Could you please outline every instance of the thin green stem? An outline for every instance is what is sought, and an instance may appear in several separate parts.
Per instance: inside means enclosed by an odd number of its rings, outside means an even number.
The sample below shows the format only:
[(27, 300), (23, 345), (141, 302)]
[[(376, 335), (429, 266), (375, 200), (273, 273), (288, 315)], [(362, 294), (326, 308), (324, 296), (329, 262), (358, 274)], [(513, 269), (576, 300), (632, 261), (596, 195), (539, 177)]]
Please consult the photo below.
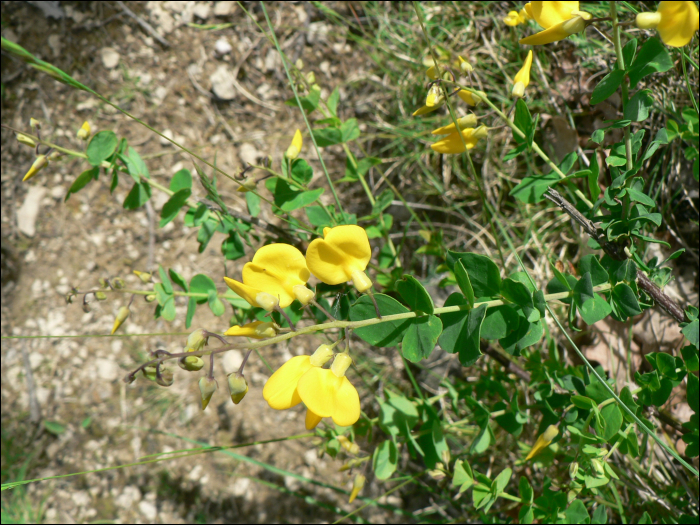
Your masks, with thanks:
[(681, 61), (686, 87), (688, 91), (689, 97), (697, 114), (699, 112), (698, 103), (695, 98), (694, 94), (691, 88), (690, 83), (687, 72), (686, 67), (685, 60), (686, 62), (686, 56), (684, 50), (680, 48)]

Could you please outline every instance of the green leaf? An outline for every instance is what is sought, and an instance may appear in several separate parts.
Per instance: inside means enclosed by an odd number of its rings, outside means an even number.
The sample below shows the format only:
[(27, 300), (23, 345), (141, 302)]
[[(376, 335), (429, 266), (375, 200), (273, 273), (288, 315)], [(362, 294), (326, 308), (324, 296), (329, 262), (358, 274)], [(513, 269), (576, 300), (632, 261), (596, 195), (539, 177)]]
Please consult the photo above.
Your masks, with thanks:
[(623, 420), (622, 412), (616, 404), (608, 404), (600, 410), (601, 419), (604, 423), (604, 425), (599, 425), (597, 418), (595, 422), (596, 433), (607, 442), (616, 436), (621, 427)]
[(352, 141), (359, 137), (361, 133), (360, 132), (356, 118), (351, 118), (344, 122), (343, 122), (340, 128), (342, 142), (345, 143)]
[(382, 212), (391, 205), (391, 203), (394, 198), (394, 192), (390, 189), (385, 189), (376, 199), (374, 204), (372, 208), (372, 215), (378, 214)]
[(222, 243), (221, 248), (222, 253), (227, 260), (235, 260), (245, 256), (245, 247), (240, 236), (236, 231), (232, 231)]
[(356, 166), (353, 161), (356, 160), (348, 156), (346, 160), (346, 169), (345, 176), (337, 182), (352, 182), (357, 181), (369, 171), (374, 166), (382, 163), (381, 159), (374, 157), (366, 157), (356, 161)]
[(541, 319), (536, 322), (530, 322), (523, 316), (519, 316), (519, 324), (516, 330), (515, 330), (503, 338), (499, 339), (499, 342), (505, 351), (514, 356), (518, 356), (522, 350), (538, 342), (542, 337), (544, 333), (544, 327)]
[(178, 273), (174, 269), (169, 269), (168, 272), (170, 279), (184, 291), (189, 293), (189, 288), (184, 278)]
[(624, 108), (624, 118), (636, 122), (640, 122), (645, 120), (649, 117), (650, 109), (655, 104), (650, 89), (644, 89), (636, 93), (627, 103)]
[(681, 349), (681, 353), (686, 366), (688, 372), (697, 372), (700, 368), (700, 362), (698, 354), (698, 350), (697, 346), (687, 345)]
[(565, 513), (566, 519), (566, 523), (573, 524), (590, 524), (590, 517), (584, 504), (580, 499), (574, 499), (570, 506), (566, 509)]
[(193, 318), (196, 310), (197, 302), (194, 297), (190, 297), (188, 301), (188, 306), (186, 314), (186, 325), (185, 323), (186, 328), (190, 328), (192, 323)]
[(292, 179), (303, 185), (308, 184), (311, 180), (313, 176), (313, 171), (306, 161), (302, 159), (295, 159), (292, 164), (291, 175)]
[(509, 482), (512, 475), (512, 468), (507, 468), (502, 471), (499, 474), (493, 482), (491, 486), (491, 490), (493, 495), (497, 497), (504, 491), (506, 487)]
[(534, 522), (534, 513), (532, 505), (523, 505), (520, 510), (518, 516), (519, 522), (522, 524), (530, 524)]
[(43, 424), (45, 429), (50, 433), (56, 436), (63, 434), (66, 430), (66, 426), (56, 421), (43, 420)]
[(578, 308), (584, 321), (589, 325), (591, 325), (603, 319), (609, 315), (612, 310), (607, 301), (594, 292), (590, 272), (586, 272), (578, 282), (574, 288), (574, 302)]
[(372, 462), (374, 474), (378, 479), (383, 480), (390, 478), (393, 473), (395, 472), (398, 460), (398, 451), (395, 443), (391, 440), (385, 440), (378, 445), (375, 449)]
[(146, 203), (151, 198), (151, 189), (149, 184), (145, 183), (135, 183), (123, 203), (123, 208), (128, 209), (137, 209)]
[(520, 137), (517, 133), (513, 133), (513, 138), (515, 142), (519, 144), (526, 143), (529, 149), (532, 145), (535, 131), (535, 126), (526, 103), (522, 98), (518, 98), (516, 103), (514, 123), (524, 134), (525, 138)]
[(586, 410), (590, 410), (596, 408), (597, 404), (594, 400), (588, 397), (579, 395), (571, 395), (571, 403), (577, 407)]
[(290, 106), (297, 107), (301, 106), (307, 113), (311, 113), (317, 108), (320, 101), (320, 95), (321, 91), (319, 86), (312, 86), (309, 94), (303, 97), (299, 97), (299, 105), (297, 102), (296, 97), (290, 99), (285, 102), (285, 104)]
[(596, 129), (592, 134), (590, 140), (598, 144), (601, 144), (604, 138), (605, 130), (603, 129)]
[(211, 290), (216, 294), (216, 286), (213, 280), (208, 276), (204, 274), (197, 274), (190, 281), (190, 293), (204, 294), (204, 296), (195, 298), (197, 304), (202, 304), (208, 301), (208, 297)]
[(113, 155), (117, 148), (119, 140), (113, 131), (100, 131), (91, 138), (86, 151), (88, 162), (94, 167), (99, 167), (101, 163)]
[(216, 231), (219, 225), (219, 221), (214, 217), (208, 217), (207, 220), (203, 221), (200, 226), (197, 236), (197, 240), (199, 243), (199, 253), (203, 253), (207, 246), (213, 235)]
[(625, 75), (625, 71), (617, 69), (614, 69), (603, 78), (594, 89), (591, 96), (590, 105), (595, 105), (605, 100), (617, 91), (623, 80)]
[(631, 201), (638, 202), (646, 206), (651, 206), (649, 207), (656, 208), (656, 202), (651, 198), (641, 191), (632, 188), (628, 188), (627, 191)]
[(188, 188), (183, 188), (172, 195), (164, 205), (161, 211), (161, 218), (159, 222), (159, 227), (163, 227), (173, 220), (178, 214), (180, 210), (190, 196), (192, 191)]
[(476, 298), (497, 297), (500, 293), (501, 281), (499, 268), (489, 257), (475, 253), (465, 252), (457, 252), (447, 251), (446, 262), (449, 268), (454, 271), (454, 266), (457, 260), (461, 260), (468, 274)]
[(520, 321), (520, 317), (516, 309), (510, 305), (503, 305), (489, 308), (485, 318), (481, 327), (481, 338), (489, 340), (502, 339), (519, 327)]
[(619, 283), (614, 288), (612, 292), (612, 297), (619, 311), (627, 317), (632, 317), (641, 314), (642, 311), (636, 296), (631, 287), (625, 283)]
[[(534, 309), (533, 296), (529, 289), (521, 281), (517, 281), (511, 278), (507, 278), (502, 281), (501, 286), (501, 295), (507, 300), (520, 306), (526, 306)], [(533, 322), (539, 320), (539, 317), (533, 321)]]
[(430, 469), (435, 468), (438, 462), (443, 461), (443, 452), (448, 449), (442, 429), (441, 425), (441, 421), (431, 409), (428, 413), (430, 414), (429, 420), (422, 424), (418, 433), (419, 435), (417, 440), (424, 453), (424, 462), (426, 467)]
[(521, 476), (519, 482), (519, 493), (523, 503), (532, 504), (534, 496), (534, 491), (529, 481), (525, 476)]
[(130, 174), (134, 178), (135, 182), (139, 182), (143, 176), (143, 178), (150, 178), (150, 175), (147, 166), (135, 148), (129, 147), (127, 153), (128, 162), (126, 164)]
[[(591, 524), (596, 524), (605, 525), (607, 522), (607, 516), (606, 509), (605, 505), (598, 505), (593, 512), (591, 519)], [(637, 41), (634, 38), (633, 41)]]
[(287, 212), (302, 208), (316, 201), (323, 192), (324, 188), (319, 188), (315, 190), (305, 191), (299, 191), (291, 187), (287, 181), (277, 178), (269, 179), (270, 182), (266, 184), (269, 190), (273, 193), (275, 205)]
[(177, 192), (183, 189), (191, 189), (192, 185), (192, 177), (191, 172), (187, 169), (183, 168), (174, 174), (172, 178), (170, 183), (169, 188), (172, 192)]
[(173, 295), (173, 289), (172, 284), (168, 275), (164, 268), (160, 264), (158, 270), (161, 283), (163, 286), (164, 291), (169, 295)]
[(553, 186), (561, 180), (555, 172), (551, 172), (547, 174), (534, 176), (530, 176), (523, 178), (521, 182), (512, 189), (509, 194), (513, 197), (522, 202), (528, 204), (534, 204), (544, 200), (543, 196), (549, 187)]
[(591, 255), (584, 256), (579, 263), (579, 273), (582, 275), (588, 272), (591, 276), (592, 285), (597, 286), (608, 282), (609, 276), (605, 269), (604, 269), (595, 255), (589, 254)]
[(493, 432), (490, 427), (488, 420), (486, 420), (480, 431), (474, 439), (471, 445), (469, 450), (470, 454), (477, 455), (484, 453), (489, 447), (494, 437)]
[(470, 307), (473, 308), (475, 299), (474, 292), (467, 272), (461, 259), (454, 264), (454, 272), (457, 283), (464, 295)]
[[(480, 330), (486, 314), (487, 306), (483, 304), (477, 308), (455, 312), (441, 314), (443, 330), (439, 338), (439, 343), (442, 349), (449, 353), (459, 353), (460, 363), (464, 366), (470, 366), (477, 361), (482, 354), (480, 350)], [(467, 304), (462, 294), (454, 293), (445, 301), (445, 306), (449, 306)]]
[(700, 346), (700, 320), (695, 319), (681, 330), (683, 334), (696, 348)]
[(630, 70), (629, 69), (634, 57), (637, 47), (637, 39), (633, 38), (626, 43), (622, 50), (623, 58), (626, 69)]
[(418, 411), (412, 402), (408, 399), (402, 396), (390, 394), (387, 390), (387, 402), (380, 401), (379, 424), (382, 430), (390, 436), (397, 436), (407, 430), (410, 435), (410, 430), (415, 426), (419, 419), (419, 415)]
[(399, 294), (412, 311), (432, 314), (434, 310), (434, 304), (430, 295), (421, 283), (411, 275), (404, 274), (401, 280), (396, 282), (396, 289)]
[[(355, 329), (353, 333), (371, 345), (382, 347), (388, 347), (397, 346), (412, 323), (414, 319), (408, 319), (385, 322)], [(350, 310), (350, 321), (358, 321), (376, 318), (375, 308), (369, 296), (363, 295), (353, 304)], [(409, 310), (396, 300), (384, 294), (373, 294), (381, 314), (385, 316), (410, 312)]]
[(699, 389), (699, 382), (698, 377), (692, 374), (688, 374), (687, 379), (687, 401), (690, 408), (697, 414), (699, 410), (699, 404), (700, 396)]
[(337, 85), (336, 87), (328, 98), (326, 103), (331, 114), (335, 117), (337, 117), (337, 109), (338, 107), (340, 94), (339, 93), (339, 88)]
[(453, 487), (460, 486), (459, 492), (460, 494), (470, 488), (474, 483), (474, 479), (472, 470), (468, 462), (466, 460), (462, 461), (456, 461), (455, 464), (453, 479), (452, 484)]
[(309, 206), (305, 208), (305, 212), (310, 223), (315, 227), (322, 227), (331, 226), (333, 221), (327, 210), (320, 206)]
[(225, 308), (223, 302), (218, 298), (216, 290), (210, 290), (208, 291), (208, 295), (207, 299), (210, 309), (215, 316), (222, 316), (225, 312)]
[(312, 134), (319, 148), (327, 147), (343, 143), (343, 138), (341, 130), (336, 127), (325, 127), (327, 128), (315, 129), (312, 130)]
[(252, 217), (257, 217), (259, 214), (261, 209), (260, 204), (261, 200), (259, 196), (252, 192), (246, 192), (245, 197), (248, 210)]
[(629, 69), (630, 89), (634, 89), (639, 81), (643, 78), (655, 72), (665, 72), (673, 67), (673, 63), (664, 44), (656, 38), (651, 38), (643, 45)]
[(425, 358), (429, 357), (436, 345), (439, 337), (442, 332), (442, 322), (437, 316), (431, 315), (416, 318), (405, 333), (402, 344), (402, 355), (410, 361), (416, 363)]
[(590, 165), (589, 167), (590, 171), (587, 180), (592, 201), (595, 202), (600, 194), (601, 190), (598, 182), (600, 169), (598, 164), (597, 155), (591, 155), (590, 160)]
[(93, 180), (98, 180), (100, 167), (94, 167), (90, 169), (82, 172), (74, 181), (68, 191), (65, 197), (64, 202), (66, 202), (73, 193), (77, 193)]

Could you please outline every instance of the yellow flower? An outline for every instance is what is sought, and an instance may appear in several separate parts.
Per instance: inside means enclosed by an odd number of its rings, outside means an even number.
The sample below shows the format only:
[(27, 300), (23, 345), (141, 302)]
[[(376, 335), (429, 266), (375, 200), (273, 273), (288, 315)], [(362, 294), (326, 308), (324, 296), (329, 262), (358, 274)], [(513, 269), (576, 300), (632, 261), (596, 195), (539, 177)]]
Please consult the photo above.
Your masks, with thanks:
[(460, 70), (465, 74), (470, 73), (474, 70), (471, 64), (466, 60), (460, 56), (458, 56)]
[(305, 285), (310, 276), (304, 257), (299, 250), (288, 244), (279, 243), (265, 246), (259, 249), (254, 256), (252, 261), (245, 265), (242, 272), (242, 283), (224, 276), (225, 283), (236, 293), (252, 305), (271, 311), (277, 306), (284, 308), (288, 306), (297, 298), (305, 305), (313, 298), (313, 294)]
[(228, 329), (224, 334), (230, 336), (240, 336), (258, 339), (270, 338), (276, 336), (278, 332), (278, 328), (274, 322), (253, 321), (242, 326), (235, 325)]
[(352, 280), (356, 289), (361, 292), (367, 291), (373, 284), (364, 272), (371, 257), (371, 250), (367, 234), (363, 228), (355, 225), (343, 225), (332, 228), (324, 228), (324, 239), (318, 238), (311, 242), (306, 253), (306, 262), (309, 269), (318, 279), (327, 284), (334, 285), (343, 283)]
[(639, 13), (636, 18), (636, 26), (642, 29), (651, 29), (656, 28), (664, 43), (672, 47), (681, 47), (689, 43), (699, 28), (700, 22), (698, 8), (693, 1), (661, 1), (655, 13)]
[(552, 440), (558, 435), (559, 431), (557, 425), (550, 425), (543, 434), (538, 437), (535, 443), (525, 459), (526, 462), (538, 454), (551, 443)]
[(579, 2), (547, 1), (531, 2), (530, 9), (532, 16), (544, 30), (534, 35), (521, 39), (518, 43), (526, 45), (542, 45), (565, 39), (572, 34), (583, 31), (588, 26), (586, 22), (592, 18), (590, 14), (579, 10)]
[(520, 12), (510, 11), (506, 17), (503, 20), (506, 25), (513, 27), (524, 23), (528, 20), (532, 18), (528, 10), (531, 10), (531, 4), (528, 2)]
[(232, 401), (236, 405), (240, 403), (247, 393), (249, 389), (247, 381), (243, 375), (238, 373), (232, 373), (227, 376), (227, 380)]
[(460, 90), (457, 95), (466, 103), (471, 106), (475, 106), (479, 104), (482, 100), (479, 96), (466, 90)]
[(80, 128), (77, 133), (77, 137), (83, 140), (87, 140), (89, 137), (91, 132), (91, 128), (88, 122), (86, 121), (85, 121)]
[(321, 367), (332, 357), (333, 353), (331, 345), (322, 345), (310, 356), (303, 355), (294, 357), (281, 366), (267, 381), (263, 390), (263, 397), (272, 409), (282, 410), (291, 408), (302, 402), (297, 390), (298, 380), (309, 370), (313, 367)]
[(514, 85), (512, 91), (512, 96), (517, 98), (519, 97), (523, 97), (525, 88), (529, 85), (530, 79), (530, 70), (532, 65), (533, 55), (532, 49), (530, 50), (522, 67), (516, 75), (514, 79)]
[(484, 125), (477, 128), (467, 128), (462, 130), (461, 134), (464, 140), (460, 139), (460, 133), (454, 130), (450, 135), (431, 145), (431, 148), (438, 153), (447, 154), (455, 154), (462, 153), (468, 149), (472, 149), (478, 141), (478, 139), (486, 136), (488, 129)]
[(440, 89), (439, 85), (435, 82), (430, 88), (427, 96), (425, 106), (428, 107), (433, 107), (440, 104), (444, 101), (444, 95)]
[(292, 141), (285, 153), (285, 157), (290, 160), (296, 159), (300, 152), (303, 144), (303, 141), (301, 133), (299, 129), (297, 129), (294, 136)]
[(123, 323), (130, 315), (130, 309), (126, 306), (121, 306), (119, 309), (112, 328), (111, 335), (113, 335)]
[(353, 482), (353, 486), (350, 497), (348, 503), (352, 503), (356, 498), (364, 487), (366, 479), (364, 475), (360, 474), (357, 474)]
[(237, 188), (237, 192), (242, 192), (244, 193), (256, 190), (257, 181), (253, 176), (247, 177), (244, 181), (240, 183), (239, 187)]
[[(347, 353), (337, 354), (330, 369), (325, 369), (318, 367), (312, 367), (299, 379), (297, 387), (298, 394), (310, 412), (316, 417), (311, 420), (317, 419), (316, 424), (324, 417), (331, 417), (335, 424), (339, 426), (351, 426), (360, 418), (360, 403), (357, 391), (344, 374), (353, 361)], [(307, 428), (309, 428), (309, 417), (307, 413)]]
[(46, 156), (42, 154), (37, 157), (28, 171), (22, 180), (23, 183), (33, 177), (46, 166), (49, 162)]
[(444, 104), (444, 96), (443, 99), (438, 101), (438, 103), (433, 106), (424, 106), (413, 112), (412, 116), (420, 116), (425, 114), (430, 113), (436, 110)]
[[(467, 128), (474, 128), (477, 123), (477, 117), (472, 113), (456, 120), (460, 130), (463, 130)], [(456, 131), (456, 127), (454, 122), (450, 124), (432, 131), (432, 135), (447, 135), (452, 133)]]

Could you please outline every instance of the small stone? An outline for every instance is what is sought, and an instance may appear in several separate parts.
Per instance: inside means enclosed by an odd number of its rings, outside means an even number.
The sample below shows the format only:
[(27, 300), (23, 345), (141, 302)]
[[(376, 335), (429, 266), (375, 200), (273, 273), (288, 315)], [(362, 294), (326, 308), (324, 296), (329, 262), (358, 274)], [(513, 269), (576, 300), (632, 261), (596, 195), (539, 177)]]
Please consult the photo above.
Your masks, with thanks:
[(230, 43), (229, 43), (227, 39), (223, 37), (216, 41), (215, 46), (215, 51), (216, 55), (220, 57), (228, 54), (232, 52), (232, 47)]
[(248, 143), (243, 143), (240, 147), (239, 152), (239, 156), (241, 160), (244, 164), (257, 164), (258, 160), (262, 155), (252, 144)]
[(31, 186), (28, 191), (27, 195), (23, 204), (17, 211), (18, 229), (24, 234), (29, 237), (33, 237), (36, 232), (36, 221), (38, 216), (40, 204), (46, 192), (45, 188), (38, 186)]
[(232, 100), (236, 97), (237, 93), (234, 86), (235, 78), (229, 68), (224, 65), (220, 65), (210, 77), (213, 92), (220, 100)]
[(235, 11), (237, 6), (234, 2), (224, 1), (218, 1), (214, 6), (214, 15), (218, 17), (223, 17), (232, 15)]
[(97, 370), (97, 374), (99, 378), (110, 382), (115, 380), (121, 375), (121, 371), (117, 363), (111, 360), (102, 358), (95, 359), (95, 363)]
[(89, 495), (86, 491), (77, 491), (72, 493), (71, 498), (78, 508), (83, 508), (89, 504), (91, 499)]
[(242, 352), (237, 350), (233, 350), (226, 352), (222, 358), (222, 365), (226, 375), (238, 371), (242, 362), (243, 358)]
[(198, 19), (205, 20), (209, 17), (211, 10), (209, 4), (205, 3), (198, 3), (194, 6), (193, 13)]
[(157, 515), (157, 510), (156, 505), (152, 503), (147, 501), (141, 501), (138, 506), (141, 513), (150, 521), (154, 521)]
[(56, 34), (53, 34), (48, 37), (47, 43), (54, 57), (57, 57), (61, 55), (61, 51), (62, 45), (60, 36)]
[(250, 487), (250, 480), (247, 478), (237, 478), (230, 487), (230, 490), (233, 495), (237, 497), (241, 497), (247, 495)]
[(159, 141), (161, 145), (166, 146), (171, 145), (171, 142), (166, 139), (165, 137), (170, 138), (168, 139), (174, 140), (174, 134), (172, 130), (170, 129), (166, 129), (161, 133), (165, 136), (159, 138)]
[(105, 47), (99, 51), (101, 59), (103, 64), (106, 69), (114, 69), (118, 65), (120, 60), (120, 56), (118, 52), (114, 49), (110, 47)]
[(141, 492), (135, 487), (130, 485), (125, 487), (121, 495), (116, 498), (115, 503), (118, 507), (122, 508), (127, 509), (131, 508), (135, 503), (141, 500)]

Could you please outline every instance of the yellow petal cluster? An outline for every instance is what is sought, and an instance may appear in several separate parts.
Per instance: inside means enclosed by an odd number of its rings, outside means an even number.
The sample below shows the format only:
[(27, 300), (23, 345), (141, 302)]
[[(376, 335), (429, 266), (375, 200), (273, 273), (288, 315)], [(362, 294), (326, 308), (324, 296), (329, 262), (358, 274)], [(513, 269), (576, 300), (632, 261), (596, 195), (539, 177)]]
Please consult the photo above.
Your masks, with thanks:
[(288, 409), (302, 402), (307, 406), (306, 429), (312, 429), (325, 417), (331, 417), (338, 426), (350, 426), (358, 420), (360, 415), (359, 395), (345, 375), (352, 361), (346, 353), (337, 354), (330, 369), (321, 368), (329, 361), (333, 353), (329, 345), (323, 345), (311, 356), (296, 356), (289, 360), (270, 377), (263, 390), (263, 396), (271, 408), (279, 410)]
[(351, 280), (358, 291), (364, 292), (371, 288), (372, 283), (364, 272), (371, 257), (371, 249), (366, 231), (361, 227), (354, 225), (343, 225), (332, 228), (324, 228), (324, 239), (318, 238), (311, 242), (306, 253), (306, 263), (311, 273), (324, 283), (332, 285), (340, 284)]
[(303, 143), (301, 132), (298, 128), (295, 133), (292, 141), (285, 153), (285, 157), (290, 160), (296, 159), (301, 151)]
[(504, 17), (503, 22), (507, 25), (513, 27), (524, 23), (528, 20), (532, 18), (527, 9), (531, 9), (531, 5), (529, 2), (520, 12), (514, 11), (510, 11), (506, 17)]
[(583, 31), (586, 27), (587, 21), (592, 18), (590, 14), (579, 10), (579, 2), (547, 1), (536, 2), (532, 1), (528, 11), (537, 22), (545, 30), (522, 39), (518, 43), (526, 45), (542, 45), (562, 40), (573, 34)]
[(255, 339), (262, 339), (274, 337), (278, 334), (278, 328), (274, 322), (253, 321), (242, 326), (235, 325), (228, 329), (223, 335), (247, 337)]
[(278, 243), (265, 246), (259, 249), (254, 256), (252, 261), (245, 265), (242, 272), (242, 283), (224, 276), (225, 283), (236, 293), (254, 307), (261, 307), (269, 311), (277, 306), (284, 308), (290, 305), (297, 298), (308, 298), (308, 294), (303, 291), (308, 290), (305, 285), (310, 276), (303, 254), (296, 248), (288, 244)]
[(552, 441), (559, 433), (558, 427), (555, 425), (550, 425), (543, 434), (538, 437), (535, 443), (525, 459), (527, 461), (529, 460), (538, 454), (548, 446), (549, 446)]
[(512, 97), (523, 97), (525, 88), (529, 85), (530, 79), (530, 70), (532, 65), (533, 55), (533, 51), (530, 49), (522, 67), (516, 75), (514, 79), (514, 85), (512, 91)]
[(667, 45), (673, 47), (681, 47), (688, 44), (699, 29), (700, 21), (698, 9), (694, 1), (661, 1), (655, 13), (639, 13), (636, 18), (636, 26), (642, 29), (651, 29), (656, 28), (663, 42)]
[(439, 141), (431, 145), (431, 148), (438, 153), (447, 154), (457, 154), (462, 153), (468, 149), (471, 149), (475, 146), (479, 139), (487, 136), (488, 131), (486, 127), (482, 125), (477, 128), (469, 128), (463, 129), (459, 132), (455, 130), (446, 137)]

